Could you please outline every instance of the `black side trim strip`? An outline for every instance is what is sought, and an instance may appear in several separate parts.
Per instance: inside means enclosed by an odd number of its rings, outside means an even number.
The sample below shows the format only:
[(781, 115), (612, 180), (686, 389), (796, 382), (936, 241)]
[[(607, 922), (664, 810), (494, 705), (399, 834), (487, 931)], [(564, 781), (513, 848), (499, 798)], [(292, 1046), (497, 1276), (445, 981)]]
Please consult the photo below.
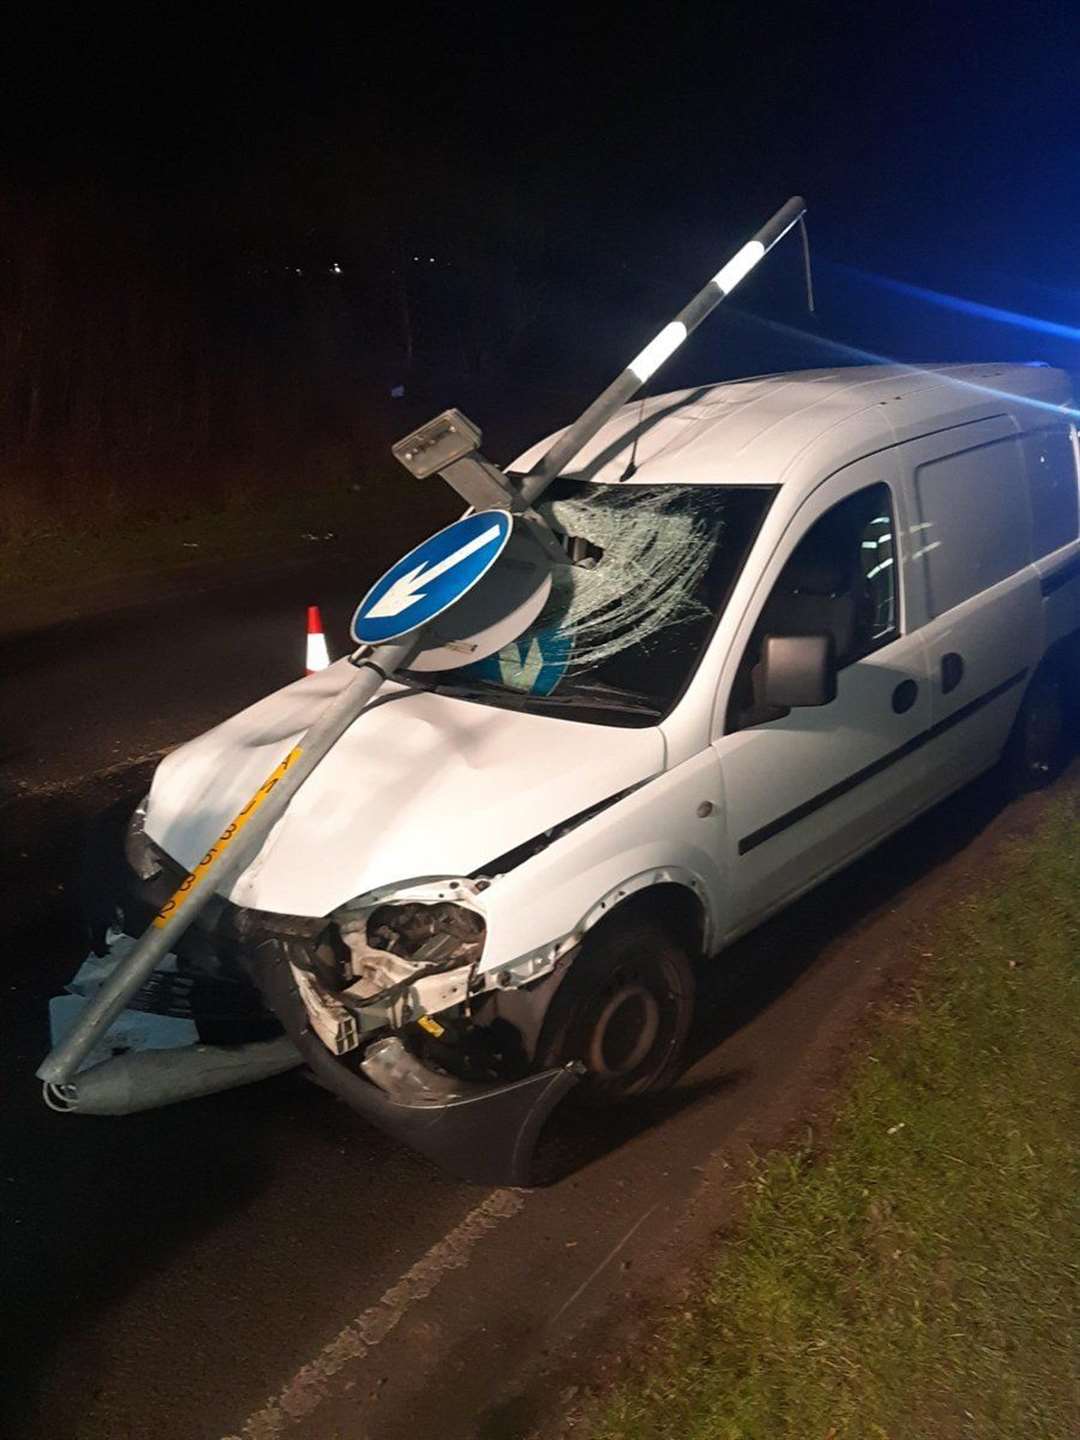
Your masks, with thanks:
[(911, 754), (1024, 681), (1030, 671), (1025, 668), (909, 740), (901, 746), (762, 827), (738, 840), (738, 854), (743, 855), (855, 788)]
[(1041, 577), (1040, 582), (1040, 589), (1043, 597), (1050, 595), (1070, 581), (1080, 576), (1080, 552), (1068, 560), (1060, 568)]
[(627, 796), (633, 791), (648, 783), (647, 779), (635, 783), (581, 811), (536, 836), (517, 845), (507, 852), (470, 873), (469, 879), (488, 879), (493, 875), (506, 873), (542, 851), (557, 839)]

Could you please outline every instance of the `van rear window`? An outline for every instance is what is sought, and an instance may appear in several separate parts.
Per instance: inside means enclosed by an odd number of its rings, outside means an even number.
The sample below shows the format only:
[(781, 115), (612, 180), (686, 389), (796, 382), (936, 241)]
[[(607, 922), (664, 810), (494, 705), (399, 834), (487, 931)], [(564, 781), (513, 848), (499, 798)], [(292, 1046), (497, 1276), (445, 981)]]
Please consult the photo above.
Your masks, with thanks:
[(915, 487), (919, 512), (913, 558), (922, 557), (927, 569), (927, 587), (931, 616), (939, 615), (1006, 578), (1029, 563), (1031, 523), (1022, 443), (1018, 437), (982, 445), (931, 461), (915, 469)]
[(1080, 495), (1071, 427), (1041, 430), (1023, 437), (1033, 522), (1033, 555), (1040, 558), (1077, 539), (1080, 528)]

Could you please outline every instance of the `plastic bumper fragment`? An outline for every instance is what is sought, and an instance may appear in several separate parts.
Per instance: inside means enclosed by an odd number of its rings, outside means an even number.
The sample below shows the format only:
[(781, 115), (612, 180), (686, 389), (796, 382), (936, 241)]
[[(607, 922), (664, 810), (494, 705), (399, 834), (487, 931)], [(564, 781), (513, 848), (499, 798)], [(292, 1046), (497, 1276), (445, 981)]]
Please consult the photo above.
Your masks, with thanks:
[(553, 1069), (506, 1084), (481, 1084), (458, 1080), (428, 1069), (395, 1039), (373, 1048), (364, 1068), (390, 1087), (389, 1093), (343, 1064), (330, 1053), (312, 1029), (289, 964), (290, 939), (271, 939), (258, 946), (252, 958), (255, 976), (265, 999), (319, 1081), (380, 1129), (427, 1156), (452, 1173), (472, 1183), (522, 1186), (530, 1183), (534, 1147), (547, 1117), (580, 1078), (575, 1066)]

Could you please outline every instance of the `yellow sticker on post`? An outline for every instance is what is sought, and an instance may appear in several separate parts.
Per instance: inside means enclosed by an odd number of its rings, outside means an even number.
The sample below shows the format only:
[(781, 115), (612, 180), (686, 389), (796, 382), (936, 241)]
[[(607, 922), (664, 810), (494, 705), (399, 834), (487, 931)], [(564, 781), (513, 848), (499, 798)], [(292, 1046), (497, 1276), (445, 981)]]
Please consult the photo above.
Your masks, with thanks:
[(287, 772), (303, 754), (301, 747), (296, 747), (285, 757), (210, 848), (154, 918), (153, 925), (159, 929), (167, 923), (198, 885), (205, 874), (228, 847)]

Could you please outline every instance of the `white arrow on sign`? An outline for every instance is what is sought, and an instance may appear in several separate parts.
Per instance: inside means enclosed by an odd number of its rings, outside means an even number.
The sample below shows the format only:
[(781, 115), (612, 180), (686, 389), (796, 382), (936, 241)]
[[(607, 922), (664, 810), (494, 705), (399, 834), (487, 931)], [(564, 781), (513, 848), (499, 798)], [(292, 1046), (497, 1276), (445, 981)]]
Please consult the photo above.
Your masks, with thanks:
[(499, 539), (502, 533), (500, 525), (495, 524), (441, 560), (426, 569), (424, 562), (394, 581), (364, 615), (364, 620), (394, 617), (425, 597), (425, 592), (420, 588), (429, 584), (479, 550)]

